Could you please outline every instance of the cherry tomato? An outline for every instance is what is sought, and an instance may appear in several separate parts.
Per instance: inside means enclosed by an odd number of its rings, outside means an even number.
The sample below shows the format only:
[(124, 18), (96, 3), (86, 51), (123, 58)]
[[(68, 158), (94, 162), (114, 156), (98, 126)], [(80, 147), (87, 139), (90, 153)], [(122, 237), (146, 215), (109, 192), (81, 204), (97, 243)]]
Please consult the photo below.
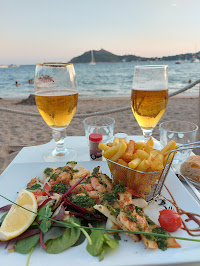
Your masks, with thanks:
[(180, 216), (176, 211), (168, 209), (165, 209), (160, 211), (160, 214), (158, 219), (160, 224), (162, 228), (169, 232), (174, 232), (180, 228), (182, 223), (182, 220)]
[(43, 189), (46, 193), (47, 194), (49, 195), (49, 191), (51, 191), (51, 186), (47, 185), (49, 184), (47, 183), (46, 182), (43, 188)]
[(37, 189), (33, 192), (36, 198), (39, 196), (45, 196), (48, 194), (44, 191), (39, 190), (41, 189)]

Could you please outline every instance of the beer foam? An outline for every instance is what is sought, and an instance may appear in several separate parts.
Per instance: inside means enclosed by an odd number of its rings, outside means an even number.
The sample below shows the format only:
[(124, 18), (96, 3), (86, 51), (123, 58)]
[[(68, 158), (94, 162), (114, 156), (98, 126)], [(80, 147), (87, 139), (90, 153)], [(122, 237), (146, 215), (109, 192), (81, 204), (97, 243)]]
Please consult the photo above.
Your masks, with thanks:
[(144, 84), (138, 85), (138, 83), (136, 87), (133, 83), (132, 89), (135, 90), (150, 91), (157, 91), (168, 90), (168, 84), (159, 83), (155, 84), (156, 83), (152, 84)]
[(35, 92), (35, 95), (42, 96), (63, 96), (77, 94), (78, 92), (74, 90), (54, 90), (46, 91), (42, 90), (44, 91), (39, 91)]

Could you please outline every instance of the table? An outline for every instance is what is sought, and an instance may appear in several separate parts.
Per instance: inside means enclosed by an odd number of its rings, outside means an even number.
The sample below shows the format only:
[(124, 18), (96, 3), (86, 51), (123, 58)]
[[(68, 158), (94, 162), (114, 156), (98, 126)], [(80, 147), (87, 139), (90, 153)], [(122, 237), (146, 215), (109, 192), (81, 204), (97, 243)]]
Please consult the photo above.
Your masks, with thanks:
[[(53, 150), (55, 148), (55, 144), (54, 140), (50, 141), (50, 142), (43, 145), (38, 146), (24, 147), (18, 154), (12, 162), (13, 163), (21, 163), (40, 162), (45, 162), (42, 156), (43, 152), (49, 149), (49, 150)], [(65, 146), (70, 149), (71, 148), (77, 151), (77, 156), (75, 160), (78, 161), (88, 161), (90, 160), (89, 153), (89, 149), (88, 145), (87, 140), (84, 136), (70, 136), (65, 139)]]
[[(44, 162), (44, 160), (42, 156), (43, 152), (44, 151), (48, 149), (52, 149), (56, 146), (53, 140), (43, 145), (38, 146), (24, 147), (18, 154), (8, 167), (9, 168), (12, 164), (29, 163), (33, 163)], [(89, 149), (88, 145), (87, 140), (84, 136), (70, 136), (65, 139), (65, 143), (66, 147), (75, 149), (77, 152), (77, 156), (75, 160), (78, 161), (88, 161), (90, 160), (89, 153)], [(133, 139), (133, 140), (137, 141), (141, 140), (142, 136), (130, 136), (129, 139)], [(200, 263), (191, 263), (189, 264), (187, 263), (188, 266), (199, 266), (200, 264)], [(187, 265), (185, 264), (176, 264), (176, 266), (181, 265)], [(187, 188), (190, 191), (187, 185), (185, 184), (184, 184)]]

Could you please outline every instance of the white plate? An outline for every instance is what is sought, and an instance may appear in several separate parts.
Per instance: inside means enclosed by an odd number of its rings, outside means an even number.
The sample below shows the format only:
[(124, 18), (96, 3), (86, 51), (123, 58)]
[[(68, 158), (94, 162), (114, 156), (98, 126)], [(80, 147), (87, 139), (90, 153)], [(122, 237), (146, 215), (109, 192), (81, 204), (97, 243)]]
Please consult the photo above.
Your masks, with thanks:
[[(80, 246), (71, 248), (59, 254), (49, 254), (42, 250), (39, 246), (35, 248), (30, 260), (30, 265), (38, 266), (43, 265), (54, 266), (60, 264), (72, 265), (103, 266), (107, 265), (111, 266), (114, 265), (118, 266), (131, 265), (159, 265), (179, 263), (185, 263), (200, 262), (200, 242), (178, 241), (182, 247), (165, 251), (157, 250), (150, 250), (146, 248), (142, 242), (136, 243), (131, 239), (125, 235), (119, 243), (119, 246), (117, 250), (107, 253), (103, 261), (99, 262), (97, 257), (91, 256), (86, 250), (86, 241)], [(63, 166), (63, 164), (53, 163), (26, 163), (24, 164), (13, 164), (4, 171), (0, 178), (0, 193), (12, 200), (15, 201), (17, 194), (22, 188), (25, 188), (30, 179), (39, 176), (40, 172), (49, 166)], [(174, 197), (179, 207), (188, 212), (200, 213), (200, 206), (189, 193), (175, 175), (170, 171), (165, 183)], [(25, 265), (28, 255), (24, 255), (16, 253), (9, 253), (7, 249), (4, 248), (4, 245), (0, 245), (0, 259), (1, 265)], [(152, 202), (145, 211), (156, 223), (158, 218), (159, 212), (163, 207), (157, 204), (159, 202)], [(79, 162), (78, 165), (87, 167), (91, 171), (95, 166), (100, 165), (102, 172), (110, 174), (106, 162)], [(184, 237), (191, 237), (184, 231), (180, 229), (172, 235)], [(10, 203), (1, 197), (0, 197), (0, 207)], [(162, 193), (162, 194), (171, 199), (164, 187)]]

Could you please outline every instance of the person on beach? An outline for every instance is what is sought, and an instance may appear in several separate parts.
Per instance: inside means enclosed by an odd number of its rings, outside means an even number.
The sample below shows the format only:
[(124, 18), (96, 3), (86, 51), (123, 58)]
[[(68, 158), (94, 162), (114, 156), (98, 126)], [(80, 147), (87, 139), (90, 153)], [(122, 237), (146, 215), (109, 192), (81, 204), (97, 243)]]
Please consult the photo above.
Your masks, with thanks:
[(29, 79), (29, 84), (33, 84), (33, 80), (31, 79)]
[(15, 84), (17, 87), (19, 85), (17, 81), (16, 80)]

